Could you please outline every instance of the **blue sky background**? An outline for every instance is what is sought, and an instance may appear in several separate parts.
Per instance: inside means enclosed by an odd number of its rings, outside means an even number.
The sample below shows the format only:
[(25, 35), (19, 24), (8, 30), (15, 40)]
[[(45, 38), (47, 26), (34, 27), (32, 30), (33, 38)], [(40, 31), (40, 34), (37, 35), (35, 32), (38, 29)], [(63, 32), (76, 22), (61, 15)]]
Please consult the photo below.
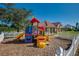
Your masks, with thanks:
[[(31, 10), (32, 10), (32, 12), (33, 16), (34, 16), (40, 20), (42, 22), (46, 20), (50, 21), (51, 22), (61, 22), (63, 25), (68, 24), (75, 25), (76, 22), (79, 21), (79, 4), (75, 3), (77, 4), (70, 4), (64, 3), (66, 4), (62, 3), (64, 4), (60, 3), (59, 4), (57, 3), (58, 4), (54, 3), (47, 3), (49, 4), (43, 3), (38, 4), (40, 3), (18, 3), (13, 7), (20, 8), (25, 8)], [(0, 6), (1, 8), (1, 4)]]

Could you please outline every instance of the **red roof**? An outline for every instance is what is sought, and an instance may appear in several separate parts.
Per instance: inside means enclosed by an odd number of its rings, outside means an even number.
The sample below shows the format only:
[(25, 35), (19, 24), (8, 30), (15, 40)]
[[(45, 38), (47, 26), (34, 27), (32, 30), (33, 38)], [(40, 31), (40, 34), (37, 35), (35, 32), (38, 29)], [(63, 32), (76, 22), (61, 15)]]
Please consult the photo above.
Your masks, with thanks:
[(34, 22), (40, 23), (40, 21), (38, 19), (34, 18), (32, 18), (31, 23), (36, 23)]

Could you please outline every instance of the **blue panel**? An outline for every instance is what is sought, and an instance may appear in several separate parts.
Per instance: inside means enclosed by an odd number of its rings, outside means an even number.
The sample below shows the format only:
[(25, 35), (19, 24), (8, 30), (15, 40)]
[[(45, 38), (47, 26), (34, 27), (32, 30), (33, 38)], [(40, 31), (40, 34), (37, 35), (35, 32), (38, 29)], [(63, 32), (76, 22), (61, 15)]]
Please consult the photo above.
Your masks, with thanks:
[[(27, 34), (31, 35), (32, 33), (32, 29), (33, 27), (29, 25), (26, 29), (25, 32), (25, 34)], [(24, 42), (29, 43), (31, 43), (33, 38), (31, 37), (33, 36), (25, 36), (25, 38)]]

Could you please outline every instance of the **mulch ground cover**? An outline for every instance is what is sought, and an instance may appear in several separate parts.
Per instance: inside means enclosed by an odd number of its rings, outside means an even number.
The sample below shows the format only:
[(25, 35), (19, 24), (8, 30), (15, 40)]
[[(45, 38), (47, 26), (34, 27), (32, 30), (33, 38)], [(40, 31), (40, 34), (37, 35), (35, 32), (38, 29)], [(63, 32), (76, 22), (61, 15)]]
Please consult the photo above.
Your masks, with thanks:
[(68, 44), (70, 44), (71, 41), (65, 39), (57, 38), (53, 38), (55, 39), (51, 39), (49, 43), (50, 44), (45, 47), (47, 48), (42, 48), (34, 47), (34, 44), (32, 43), (23, 43), (23, 41), (21, 40), (15, 40), (15, 39), (11, 41), (4, 42), (1, 44), (0, 45), (0, 56), (54, 56), (55, 54), (56, 49), (60, 46), (64, 48), (64, 49), (67, 48)]

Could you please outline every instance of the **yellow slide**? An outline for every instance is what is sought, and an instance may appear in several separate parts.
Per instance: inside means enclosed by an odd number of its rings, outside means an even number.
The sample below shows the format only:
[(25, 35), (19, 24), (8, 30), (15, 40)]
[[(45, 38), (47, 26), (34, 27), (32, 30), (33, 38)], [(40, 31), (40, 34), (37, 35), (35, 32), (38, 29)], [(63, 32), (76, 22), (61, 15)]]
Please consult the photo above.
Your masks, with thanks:
[(20, 39), (24, 37), (24, 33), (20, 33), (20, 34), (16, 36), (16, 39)]

